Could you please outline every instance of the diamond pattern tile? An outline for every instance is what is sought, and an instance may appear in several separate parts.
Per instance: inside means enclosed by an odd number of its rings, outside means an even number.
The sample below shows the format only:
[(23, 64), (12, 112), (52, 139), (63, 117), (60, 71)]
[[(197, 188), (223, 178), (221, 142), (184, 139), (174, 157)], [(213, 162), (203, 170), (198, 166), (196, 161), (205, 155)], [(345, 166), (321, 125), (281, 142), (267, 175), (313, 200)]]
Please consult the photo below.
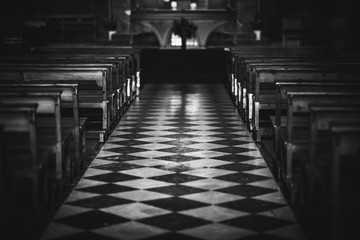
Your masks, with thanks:
[(45, 231), (42, 239), (64, 240), (83, 239), (108, 240), (112, 239), (133, 240), (234, 240), (242, 239), (257, 240), (303, 239), (303, 233), (292, 210), (287, 204), (268, 167), (242, 120), (235, 110), (223, 86), (216, 84), (207, 85), (197, 84), (188, 85), (176, 84), (149, 85), (143, 87), (140, 95), (125, 114), (78, 183), (62, 205)]

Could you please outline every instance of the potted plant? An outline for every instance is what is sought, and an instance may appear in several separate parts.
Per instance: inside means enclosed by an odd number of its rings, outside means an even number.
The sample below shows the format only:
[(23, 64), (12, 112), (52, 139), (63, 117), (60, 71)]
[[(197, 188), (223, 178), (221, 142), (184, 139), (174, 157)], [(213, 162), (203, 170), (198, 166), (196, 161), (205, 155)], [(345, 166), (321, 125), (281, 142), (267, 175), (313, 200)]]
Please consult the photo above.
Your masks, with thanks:
[(252, 28), (256, 36), (256, 40), (261, 40), (261, 32), (265, 25), (265, 21), (264, 20), (260, 15), (256, 14), (254, 18), (251, 22)]
[(173, 23), (171, 30), (173, 33), (181, 38), (181, 49), (185, 50), (186, 48), (186, 40), (189, 39), (194, 38), (196, 33), (197, 27), (194, 23), (182, 17), (178, 20), (174, 20)]

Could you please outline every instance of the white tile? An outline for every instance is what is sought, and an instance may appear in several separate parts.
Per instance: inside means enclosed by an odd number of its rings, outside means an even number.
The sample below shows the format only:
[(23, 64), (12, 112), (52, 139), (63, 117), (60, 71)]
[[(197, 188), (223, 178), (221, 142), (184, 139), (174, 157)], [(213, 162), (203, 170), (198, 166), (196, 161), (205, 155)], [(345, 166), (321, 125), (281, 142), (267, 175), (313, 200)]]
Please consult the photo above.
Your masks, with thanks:
[(158, 136), (154, 136), (154, 137), (138, 138), (137, 140), (146, 142), (155, 143), (162, 142), (171, 141), (175, 140), (173, 138), (169, 138)]
[(226, 145), (215, 144), (211, 143), (199, 143), (195, 144), (192, 144), (187, 146), (187, 147), (196, 149), (205, 150), (209, 150), (219, 148), (226, 147)]
[(155, 168), (148, 167), (144, 167), (142, 168), (138, 168), (127, 170), (121, 171), (121, 173), (145, 178), (149, 178), (157, 176), (165, 175), (169, 174), (173, 174), (174, 172), (163, 170)]
[(233, 163), (232, 162), (219, 160), (213, 159), (198, 159), (200, 160), (195, 160), (184, 162), (184, 165), (187, 166), (192, 169), (205, 168), (209, 168), (214, 167), (221, 166), (229, 164)]
[(158, 151), (143, 151), (145, 152), (130, 153), (127, 155), (138, 156), (136, 157), (153, 158), (162, 157), (176, 155), (175, 153), (171, 153)]
[(211, 224), (194, 228), (179, 231), (180, 233), (206, 240), (230, 240), (239, 239), (243, 237), (252, 236), (250, 235), (256, 234), (252, 231), (243, 229), (230, 226), (218, 223), (213, 223), (215, 224)]
[(189, 171), (186, 171), (181, 173), (195, 176), (211, 178), (216, 177), (233, 173), (236, 173), (236, 171), (225, 170), (221, 169), (211, 168), (200, 168), (202, 169), (198, 169)]
[(92, 210), (92, 209), (82, 207), (74, 206), (66, 204), (62, 204), (59, 208), (54, 216), (54, 219), (57, 219), (66, 217), (79, 214), (82, 213)]
[(99, 210), (112, 214), (127, 218), (133, 220), (140, 219), (157, 216), (166, 214), (170, 213), (170, 211), (152, 206), (146, 204), (140, 203), (136, 202), (138, 203), (132, 203), (114, 206), (113, 207), (103, 208)]
[(154, 159), (140, 159), (142, 160), (138, 160), (126, 161), (125, 163), (133, 164), (135, 165), (151, 167), (152, 166), (161, 166), (164, 168), (172, 168), (183, 164), (178, 162), (162, 160)]
[(89, 177), (103, 174), (110, 173), (113, 171), (105, 170), (98, 169), (92, 168), (88, 168), (84, 174), (83, 177)]
[(110, 196), (117, 197), (130, 200), (139, 202), (143, 201), (147, 201), (151, 200), (168, 198), (173, 196), (171, 195), (159, 193), (145, 190), (133, 190), (135, 191), (118, 192), (120, 193), (107, 194)]
[(92, 193), (83, 192), (77, 191), (72, 191), (69, 195), (64, 202), (67, 203), (75, 201), (82, 200), (89, 198), (96, 197), (96, 196), (100, 196), (100, 194)]
[(103, 165), (110, 164), (114, 162), (112, 161), (111, 161), (100, 159), (94, 159), (89, 166), (89, 168), (90, 168)]
[(259, 175), (267, 177), (273, 178), (273, 176), (271, 172), (268, 168), (260, 168), (262, 169), (257, 169), (246, 171), (243, 172), (246, 173), (252, 174), (256, 175)]
[(272, 217), (289, 221), (296, 221), (296, 219), (294, 215), (292, 210), (291, 210), (289, 206), (284, 207), (280, 208), (279, 208), (264, 212), (258, 214), (261, 215)]
[(275, 192), (266, 194), (253, 197), (255, 199), (271, 202), (282, 204), (286, 204), (286, 202), (285, 198), (281, 192), (280, 193), (280, 190)]
[(163, 187), (167, 186), (174, 185), (173, 183), (168, 183), (166, 182), (149, 179), (135, 179), (137, 180), (124, 181), (115, 183), (115, 184), (125, 186), (131, 187), (139, 189), (146, 189), (158, 187)]
[(188, 138), (189, 141), (191, 141), (203, 143), (215, 141), (222, 140), (222, 138), (220, 138), (212, 136), (200, 136), (196, 137)]
[(74, 188), (74, 189), (85, 188), (85, 187), (98, 186), (100, 185), (107, 184), (101, 181), (92, 180), (83, 178), (82, 177)]
[(119, 224), (93, 230), (92, 231), (98, 234), (116, 239), (129, 240), (135, 240), (140, 239), (147, 238), (158, 235), (168, 232), (167, 230), (147, 225), (137, 222), (126, 222), (128, 223)]
[(204, 151), (191, 152), (183, 154), (183, 155), (188, 156), (198, 157), (203, 158), (210, 158), (222, 156), (227, 155), (229, 154), (221, 152), (213, 151), (208, 151), (204, 150)]
[(244, 197), (236, 195), (229, 194), (215, 191), (207, 191), (203, 192), (185, 195), (179, 196), (182, 198), (193, 200), (210, 204), (217, 204), (243, 199)]
[(239, 184), (231, 182), (230, 182), (214, 179), (204, 179), (200, 180), (194, 181), (180, 184), (183, 185), (198, 188), (209, 190), (213, 190), (234, 186)]
[(149, 150), (158, 150), (162, 149), (171, 148), (175, 146), (173, 145), (157, 143), (149, 143), (147, 144), (142, 144), (136, 145), (133, 147), (140, 148), (141, 148)]
[(268, 188), (276, 190), (280, 190), (278, 185), (274, 179), (272, 177), (271, 179), (259, 181), (254, 182), (250, 183), (248, 183), (248, 185), (257, 186), (265, 188)]
[(41, 238), (41, 240), (47, 240), (59, 238), (67, 236), (73, 234), (83, 232), (83, 230), (81, 229), (75, 228), (64, 224), (53, 222), (51, 222), (45, 231)]
[(203, 219), (214, 222), (217, 222), (226, 220), (238, 217), (244, 216), (250, 214), (244, 212), (230, 209), (213, 205), (211, 206), (210, 206), (182, 211), (179, 213), (183, 214)]
[(265, 232), (268, 234), (274, 236), (281, 237), (286, 239), (297, 240), (305, 240), (306, 238), (303, 231), (300, 226), (299, 224), (292, 224), (292, 225), (281, 228), (279, 228)]

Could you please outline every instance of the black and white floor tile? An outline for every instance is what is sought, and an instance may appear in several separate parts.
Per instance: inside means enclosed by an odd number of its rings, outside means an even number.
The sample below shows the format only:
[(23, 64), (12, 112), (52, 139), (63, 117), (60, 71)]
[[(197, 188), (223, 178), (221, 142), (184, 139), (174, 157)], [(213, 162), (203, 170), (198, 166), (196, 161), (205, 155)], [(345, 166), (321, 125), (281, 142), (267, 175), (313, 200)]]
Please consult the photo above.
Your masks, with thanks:
[(146, 85), (95, 158), (82, 178), (61, 207), (44, 233), (42, 239), (75, 240), (112, 240), (116, 239), (131, 240), (143, 239), (150, 240), (202, 240), (264, 239), (268, 240), (293, 239), (305, 239), (303, 232), (291, 209), (287, 204), (263, 158), (242, 122), (223, 85), (214, 84), (206, 85), (196, 84), (190, 85), (170, 84), (168, 85)]

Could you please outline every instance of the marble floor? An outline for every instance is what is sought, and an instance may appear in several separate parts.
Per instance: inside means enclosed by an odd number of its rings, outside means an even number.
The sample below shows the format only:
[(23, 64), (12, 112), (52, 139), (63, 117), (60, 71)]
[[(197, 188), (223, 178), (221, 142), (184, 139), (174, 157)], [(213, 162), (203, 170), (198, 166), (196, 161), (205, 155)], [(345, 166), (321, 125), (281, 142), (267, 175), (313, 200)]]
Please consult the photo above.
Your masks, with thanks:
[(254, 239), (258, 240), (305, 239), (303, 231), (281, 192), (260, 152), (250, 136), (229, 97), (223, 85), (217, 84), (170, 84), (156, 85), (147, 84), (141, 91), (140, 95), (126, 113), (76, 186), (62, 205), (40, 239), (75, 240), (109, 240), (113, 239), (134, 240), (140, 239), (153, 240), (207, 240)]

